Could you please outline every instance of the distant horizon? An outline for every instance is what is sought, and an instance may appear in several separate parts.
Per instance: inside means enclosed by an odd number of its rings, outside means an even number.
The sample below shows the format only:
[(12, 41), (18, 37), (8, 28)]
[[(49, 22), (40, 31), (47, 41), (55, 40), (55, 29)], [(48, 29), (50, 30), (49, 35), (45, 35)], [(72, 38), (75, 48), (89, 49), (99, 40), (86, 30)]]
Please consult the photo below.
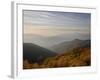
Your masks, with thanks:
[(23, 13), (23, 65), (23, 69), (28, 69), (51, 68), (70, 67), (78, 67), (87, 66), (91, 66), (91, 14), (89, 13), (84, 13), (68, 12), (52, 11), (48, 11), (30, 10), (24, 10)]
[(35, 11), (25, 10), (23, 11), (24, 15), (23, 13), (24, 19), (24, 34), (23, 32), (24, 38), (24, 42), (27, 43), (32, 43), (37, 44), (41, 46), (41, 45), (46, 47), (51, 46), (54, 44), (55, 44), (65, 41), (70, 41), (76, 39), (85, 40), (90, 39), (91, 35), (90, 36), (91, 28), (90, 30), (91, 24), (90, 25), (91, 21), (91, 14), (87, 13), (81, 13), (69, 12), (65, 12), (49, 11)]

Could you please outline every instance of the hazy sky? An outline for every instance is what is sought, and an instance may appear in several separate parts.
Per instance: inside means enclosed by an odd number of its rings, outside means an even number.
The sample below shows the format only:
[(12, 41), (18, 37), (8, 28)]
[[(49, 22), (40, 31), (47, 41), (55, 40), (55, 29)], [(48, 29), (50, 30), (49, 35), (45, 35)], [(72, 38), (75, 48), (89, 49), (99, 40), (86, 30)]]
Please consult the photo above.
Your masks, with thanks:
[(45, 47), (50, 46), (54, 44), (56, 44), (64, 41), (68, 41), (76, 39), (90, 39), (90, 31), (91, 15), (88, 13), (80, 13), (66, 12), (62, 12), (46, 11), (35, 11), (25, 10), (23, 11), (24, 21), (24, 42), (27, 43), (35, 43), (37, 44)]
[(65, 12), (61, 12), (45, 11), (37, 11), (25, 10), (23, 11), (24, 15), (24, 34), (36, 34), (44, 36), (53, 36), (63, 34), (72, 33), (76, 33), (74, 32), (88, 34), (90, 33), (90, 19), (91, 15), (88, 13), (81, 13)]

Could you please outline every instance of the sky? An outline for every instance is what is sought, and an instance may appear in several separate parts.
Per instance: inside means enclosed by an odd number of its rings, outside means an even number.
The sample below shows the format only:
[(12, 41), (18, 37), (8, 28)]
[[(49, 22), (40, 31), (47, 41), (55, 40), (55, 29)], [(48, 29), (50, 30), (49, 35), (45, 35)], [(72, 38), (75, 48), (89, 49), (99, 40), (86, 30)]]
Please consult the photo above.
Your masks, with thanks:
[[(24, 36), (29, 35), (37, 35), (45, 37), (52, 37), (57, 36), (62, 37), (66, 37), (66, 39), (71, 40), (75, 39), (76, 38), (83, 39), (90, 38), (90, 31), (91, 23), (90, 25), (91, 21), (91, 14), (89, 13), (81, 13), (69, 12), (65, 12), (49, 11), (40, 11), (28, 10), (24, 10), (23, 13), (24, 32)], [(25, 37), (24, 41), (25, 40), (27, 41), (29, 40), (30, 42), (35, 40), (26, 39), (30, 37)]]
[(35, 34), (39, 33), (37, 34), (41, 33), (41, 35), (45, 35), (46, 36), (46, 34), (45, 34), (46, 32), (48, 37), (51, 33), (51, 37), (54, 33), (54, 35), (58, 33), (58, 34), (62, 34), (66, 31), (75, 31), (79, 30), (79, 32), (87, 32), (87, 34), (90, 30), (90, 14), (88, 13), (81, 13), (65, 12), (61, 12), (45, 11), (37, 11), (25, 10), (23, 11), (24, 15), (24, 33), (29, 34), (27, 33), (31, 34)]

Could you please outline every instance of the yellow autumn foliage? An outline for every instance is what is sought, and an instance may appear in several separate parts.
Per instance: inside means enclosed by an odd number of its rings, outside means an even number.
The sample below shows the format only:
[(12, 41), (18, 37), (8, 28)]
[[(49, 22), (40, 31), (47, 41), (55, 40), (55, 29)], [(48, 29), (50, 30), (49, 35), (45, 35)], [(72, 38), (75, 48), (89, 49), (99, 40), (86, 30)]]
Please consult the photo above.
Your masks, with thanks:
[(91, 64), (91, 55), (90, 48), (80, 48), (78, 49), (79, 48), (72, 50), (66, 53), (60, 54), (62, 55), (56, 55), (58, 56), (48, 58), (44, 60), (41, 64), (35, 63), (29, 63), (28, 60), (24, 60), (23, 63), (23, 68), (26, 69), (42, 68), (50, 68), (65, 67), (70, 67), (85, 66), (90, 66)]

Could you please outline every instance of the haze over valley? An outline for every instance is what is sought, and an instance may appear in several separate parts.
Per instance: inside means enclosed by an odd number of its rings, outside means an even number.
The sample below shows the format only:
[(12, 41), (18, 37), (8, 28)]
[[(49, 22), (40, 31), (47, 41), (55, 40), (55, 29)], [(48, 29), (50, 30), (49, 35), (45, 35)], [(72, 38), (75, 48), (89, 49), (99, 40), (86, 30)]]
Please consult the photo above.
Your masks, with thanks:
[(27, 69), (44, 68), (51, 68), (64, 67), (68, 67), (85, 66), (90, 66), (91, 64), (91, 25), (91, 14), (89, 13), (84, 13), (68, 12), (46, 11), (24, 10), (23, 13), (24, 18), (23, 34), (23, 69)]

